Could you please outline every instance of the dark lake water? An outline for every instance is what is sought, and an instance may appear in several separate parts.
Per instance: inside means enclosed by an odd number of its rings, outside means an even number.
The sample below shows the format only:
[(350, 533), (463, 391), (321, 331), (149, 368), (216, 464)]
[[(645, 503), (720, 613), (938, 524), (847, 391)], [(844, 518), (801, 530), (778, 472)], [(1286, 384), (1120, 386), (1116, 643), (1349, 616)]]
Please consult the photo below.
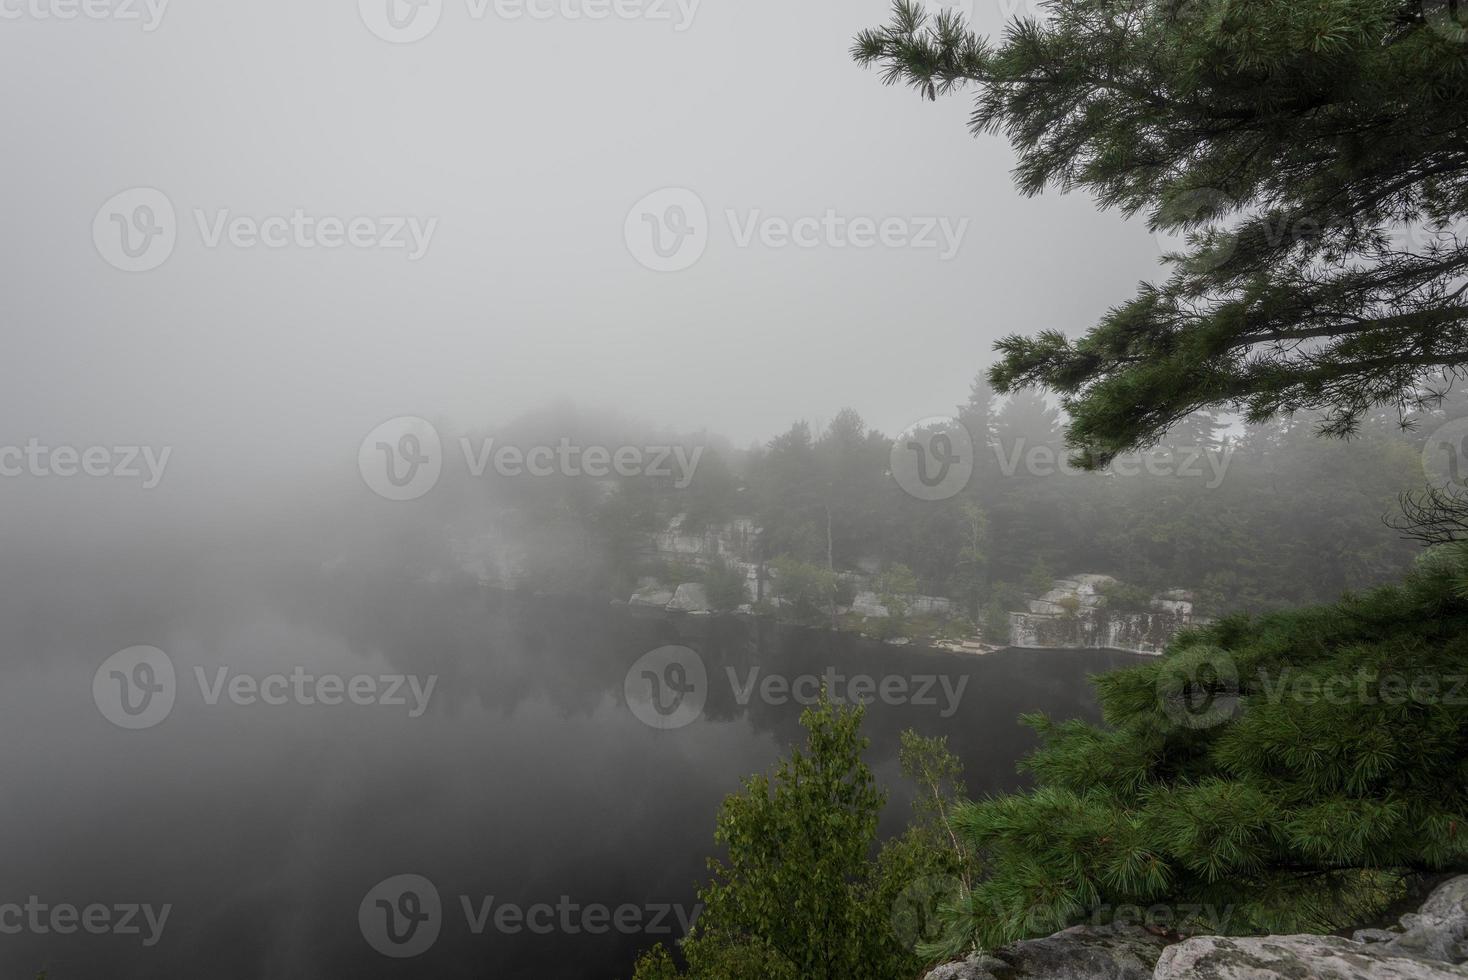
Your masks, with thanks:
[[(599, 602), (492, 592), (461, 578), (432, 583), (398, 573), (300, 566), (248, 572), (220, 560), (166, 577), (72, 571), (13, 582), (0, 603), (10, 630), (0, 705), (0, 829), (0, 963), (5, 977), (130, 978), (626, 977), (639, 948), (680, 935), (704, 875), (718, 803), (749, 773), (768, 770), (800, 734), (800, 703), (781, 694), (785, 683), (808, 695), (811, 676), (889, 686), (868, 710), (869, 760), (891, 793), (883, 832), (901, 827), (910, 801), (896, 768), (899, 731), (948, 735), (976, 795), (1022, 786), (1014, 764), (1034, 743), (1018, 714), (1093, 715), (1087, 675), (1136, 660), (1121, 653), (1009, 651), (982, 657), (923, 651), (736, 618), (649, 618)], [(706, 673), (702, 710), (682, 728), (646, 725), (626, 701), (628, 668), (665, 645), (693, 650)], [(127, 730), (103, 715), (109, 690), (163, 683), (159, 674), (98, 670), (115, 653), (141, 644), (164, 651), (175, 674), (172, 709), (154, 725)], [(342, 677), (337, 704), (249, 701), (252, 683), (281, 696), (268, 677)], [(436, 681), (422, 713), (405, 683), (405, 704), (378, 703), (389, 682), (351, 704), (350, 678), (403, 674)], [(416, 957), (393, 958), (372, 947), (390, 927), (397, 952), (433, 939)], [(402, 881), (430, 883), (440, 902), (436, 918), (426, 893), (405, 902)], [(658, 666), (651, 676), (686, 688), (688, 675)]]

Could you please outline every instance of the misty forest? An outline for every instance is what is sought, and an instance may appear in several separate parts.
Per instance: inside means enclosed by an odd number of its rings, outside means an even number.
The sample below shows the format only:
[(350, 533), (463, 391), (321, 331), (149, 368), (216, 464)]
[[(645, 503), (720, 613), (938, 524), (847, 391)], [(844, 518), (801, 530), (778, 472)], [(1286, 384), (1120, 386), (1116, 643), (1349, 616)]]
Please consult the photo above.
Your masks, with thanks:
[(4, 975), (47, 980), (552, 977), (645, 980), (1445, 980), (1468, 973), (1468, 5), (1455, 0), (878, 0), (791, 7), (759, 0), (375, 0), (174, 7), (169, 0), (0, 1), (11, 153), (0, 582), (6, 649), (0, 693), (0, 962)]

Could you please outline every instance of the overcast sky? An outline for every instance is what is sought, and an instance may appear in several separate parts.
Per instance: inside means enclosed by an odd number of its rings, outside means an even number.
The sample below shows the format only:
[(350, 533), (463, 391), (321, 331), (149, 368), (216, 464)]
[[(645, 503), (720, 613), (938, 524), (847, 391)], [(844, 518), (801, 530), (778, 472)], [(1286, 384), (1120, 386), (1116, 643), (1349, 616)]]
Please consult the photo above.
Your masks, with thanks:
[[(4, 0), (3, 79), (6, 381), (0, 388), (6, 442), (171, 444), (178, 471), (265, 476), (305, 463), (351, 468), (361, 436), (385, 418), (408, 414), (488, 426), (561, 395), (687, 429), (710, 427), (742, 444), (773, 435), (798, 416), (820, 423), (848, 404), (889, 434), (922, 417), (953, 410), (998, 335), (1056, 327), (1078, 332), (1157, 269), (1158, 246), (1140, 223), (1097, 212), (1083, 195), (1022, 199), (1012, 187), (1008, 144), (967, 133), (968, 97), (927, 104), (850, 61), (851, 35), (887, 19), (884, 0), (686, 0), (617, 0), (636, 16), (587, 19), (580, 0), (539, 0), (539, 18), (504, 0), (476, 15), (477, 0), (441, 0), (441, 9), (400, 6), (389, 22), (384, 0), (171, 2), (155, 25), (144, 0), (85, 0), (110, 18), (55, 19), (73, 0)], [(661, 234), (691, 227), (702, 254), (680, 271), (654, 271), (637, 202), (666, 187), (691, 190), (708, 216), (662, 213)], [(814, 231), (815, 247), (771, 247), (761, 221), (824, 217), (829, 209), (848, 232)], [(251, 243), (250, 225), (301, 211), (314, 229), (276, 249)], [(134, 188), (155, 188), (175, 211), (171, 236), (137, 238), (167, 216), (139, 210)], [(894, 219), (887, 246), (850, 247), (860, 222)], [(124, 272), (121, 222), (158, 265)], [(978, 23), (996, 26), (1018, 0), (979, 0)], [(366, 216), (355, 246), (343, 226)], [(964, 233), (953, 256), (943, 226)], [(910, 247), (904, 234), (938, 246)]]

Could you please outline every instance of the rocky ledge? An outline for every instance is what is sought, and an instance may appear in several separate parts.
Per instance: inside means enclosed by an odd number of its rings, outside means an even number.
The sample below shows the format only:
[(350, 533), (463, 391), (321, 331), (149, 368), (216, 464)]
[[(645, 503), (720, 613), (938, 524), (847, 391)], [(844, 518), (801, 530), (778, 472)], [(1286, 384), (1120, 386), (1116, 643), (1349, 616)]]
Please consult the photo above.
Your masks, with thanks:
[(1310, 935), (1246, 937), (1198, 936), (1175, 942), (1137, 926), (1078, 926), (1042, 939), (1031, 940), (933, 969), (926, 980), (1445, 980), (1468, 976), (1468, 875), (1450, 880), (1435, 889), (1418, 912), (1402, 916), (1398, 930), (1360, 930), (1350, 938)]
[(1057, 649), (1108, 649), (1158, 656), (1180, 630), (1210, 622), (1194, 612), (1194, 594), (1183, 589), (1174, 589), (1150, 597), (1145, 610), (1123, 611), (1113, 608), (1108, 593), (1122, 584), (1108, 575), (1080, 574), (1054, 581), (1049, 591), (1028, 601), (1026, 612), (1011, 612), (1009, 645), (1020, 648)]

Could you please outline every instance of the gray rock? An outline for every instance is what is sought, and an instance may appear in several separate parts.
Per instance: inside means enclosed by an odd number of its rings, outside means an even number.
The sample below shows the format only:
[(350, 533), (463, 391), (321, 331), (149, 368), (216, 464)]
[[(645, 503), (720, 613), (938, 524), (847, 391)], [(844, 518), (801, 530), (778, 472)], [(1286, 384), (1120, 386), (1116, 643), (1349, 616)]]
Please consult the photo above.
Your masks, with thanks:
[(673, 598), (668, 604), (667, 608), (674, 611), (697, 612), (706, 612), (711, 610), (703, 585), (696, 583), (687, 583), (679, 585)]
[(1019, 942), (984, 956), (972, 957), (961, 963), (945, 964), (930, 972), (926, 980), (1088, 980), (1149, 980), (1166, 944), (1165, 939), (1138, 926), (1077, 926), (1044, 938)]
[(1381, 947), (1396, 954), (1460, 964), (1468, 960), (1468, 876), (1460, 876), (1446, 882), (1435, 889), (1417, 913), (1401, 916), (1402, 934), (1383, 942)]
[(970, 956), (966, 961), (944, 964), (937, 967), (926, 975), (925, 980), (994, 980), (994, 969), (1003, 970), (1008, 966), (1001, 961), (985, 956)]
[(662, 608), (667, 606), (674, 598), (674, 592), (664, 589), (653, 589), (639, 592), (630, 597), (629, 605), (636, 607), (653, 607)]
[(929, 980), (1226, 980), (1464, 980), (1468, 973), (1468, 875), (1449, 880), (1435, 889), (1418, 911), (1401, 917), (1402, 932), (1379, 929), (1359, 929), (1351, 940), (1334, 936), (1194, 937), (1169, 947), (1163, 938), (1134, 926), (1076, 927), (1046, 938), (1021, 942), (986, 955), (938, 967), (928, 974)]
[(1239, 938), (1208, 936), (1192, 938), (1165, 949), (1158, 963), (1153, 980), (1460, 980), (1468, 977), (1468, 968), (1393, 954), (1386, 943), (1363, 944), (1335, 936), (1298, 935)]

